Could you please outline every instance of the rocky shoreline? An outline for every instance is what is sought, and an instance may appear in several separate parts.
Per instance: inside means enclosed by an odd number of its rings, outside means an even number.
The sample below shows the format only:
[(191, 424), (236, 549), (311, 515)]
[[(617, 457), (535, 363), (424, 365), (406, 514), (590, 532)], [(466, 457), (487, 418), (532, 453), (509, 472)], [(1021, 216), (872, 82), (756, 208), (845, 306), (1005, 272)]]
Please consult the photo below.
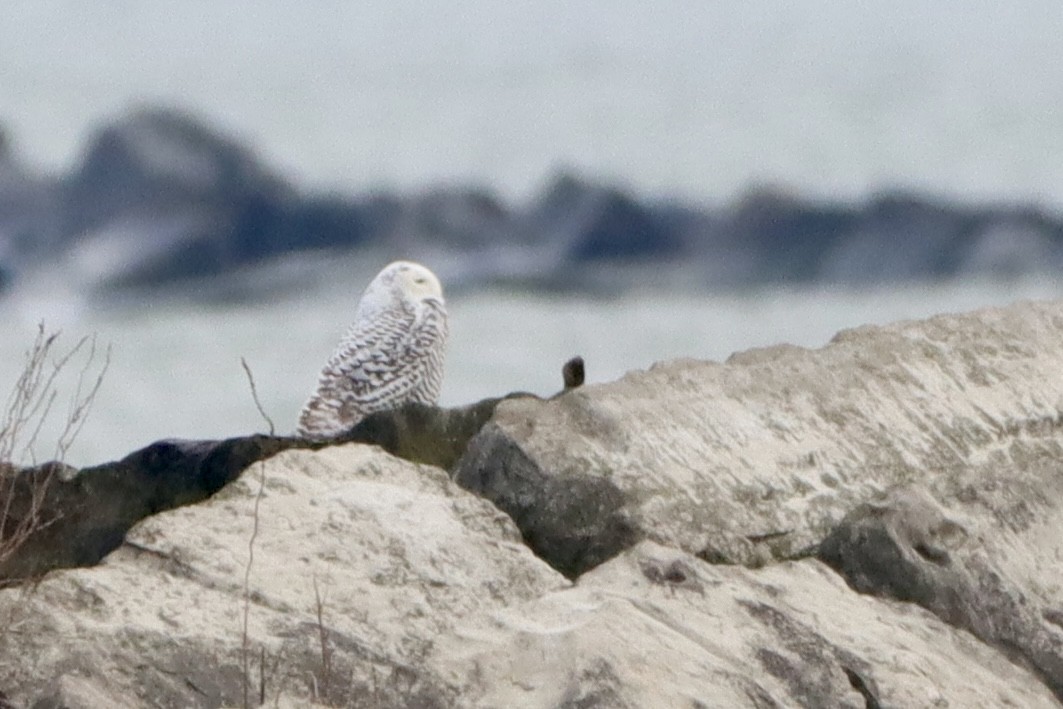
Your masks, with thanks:
[(665, 362), (607, 384), (573, 388), (547, 400), (520, 394), (451, 411), (418, 406), (381, 417), (326, 445), (260, 435), (220, 442), (160, 442), (115, 463), (78, 471), (54, 471), (45, 508), (60, 514), (0, 571), (9, 582), (34, 577), (0, 592), (0, 697), (13, 707), (270, 706), (772, 707), (1059, 706), (1063, 704), (1063, 323), (1063, 303), (1025, 303), (1005, 308), (846, 331), (820, 350), (781, 346), (735, 354), (728, 362)]
[(781, 190), (761, 187), (731, 205), (693, 205), (646, 198), (563, 171), (527, 204), (509, 205), (487, 188), (440, 184), (415, 194), (380, 193), (363, 195), (305, 193), (267, 165), (248, 147), (179, 110), (149, 107), (121, 117), (94, 132), (78, 165), (68, 175), (37, 175), (20, 160), (11, 140), (0, 139), (0, 291), (59, 282), (85, 296), (112, 297), (144, 292), (213, 293), (203, 285), (257, 268), (243, 297), (262, 298), (273, 288), (292, 283), (277, 271), (295, 255), (381, 253), (375, 261), (401, 256), (433, 264), (453, 290), (500, 282), (543, 288), (612, 292), (635, 286), (724, 290), (776, 284), (814, 283), (852, 285), (957, 278), (1012, 278), (1063, 270), (1063, 216), (1033, 205), (967, 205), (918, 194), (885, 191), (861, 204), (811, 202)]

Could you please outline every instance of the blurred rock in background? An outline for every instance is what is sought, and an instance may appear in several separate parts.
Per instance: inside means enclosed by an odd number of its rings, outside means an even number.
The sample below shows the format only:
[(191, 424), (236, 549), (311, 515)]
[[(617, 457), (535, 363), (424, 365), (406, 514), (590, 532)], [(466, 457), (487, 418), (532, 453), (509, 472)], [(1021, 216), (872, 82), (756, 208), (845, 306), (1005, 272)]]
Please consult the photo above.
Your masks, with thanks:
[[(252, 150), (180, 110), (146, 107), (95, 131), (78, 166), (68, 175), (39, 176), (23, 166), (9, 136), (0, 132), (0, 289), (44, 275), (86, 295), (103, 296), (156, 290), (200, 292), (203, 281), (265, 266), (247, 297), (260, 297), (274, 286), (278, 265), (294, 254), (373, 252), (440, 263), (458, 288), (506, 281), (529, 287), (617, 292), (633, 286), (722, 290), (778, 284), (858, 285), (974, 277), (1011, 278), (1058, 271), (1063, 265), (1063, 219), (1028, 205), (960, 205), (916, 194), (882, 193), (865, 203), (821, 203), (767, 187), (755, 188), (731, 205), (713, 206), (650, 200), (569, 172), (561, 172), (527, 205), (508, 205), (488, 187), (437, 185), (415, 194), (306, 194), (260, 161)], [(286, 280), (288, 288), (310, 274), (306, 269)]]

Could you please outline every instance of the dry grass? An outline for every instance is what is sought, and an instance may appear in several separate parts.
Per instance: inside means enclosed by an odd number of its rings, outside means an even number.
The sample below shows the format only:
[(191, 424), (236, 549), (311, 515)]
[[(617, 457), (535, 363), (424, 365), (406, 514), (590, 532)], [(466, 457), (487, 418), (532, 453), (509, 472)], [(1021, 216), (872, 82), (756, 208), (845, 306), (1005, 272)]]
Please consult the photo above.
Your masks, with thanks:
[[(85, 424), (110, 362), (110, 346), (101, 353), (95, 336), (84, 337), (67, 351), (58, 347), (59, 333), (48, 333), (41, 322), (34, 341), (26, 354), (22, 372), (12, 387), (0, 419), (0, 563), (11, 557), (30, 536), (55, 521), (43, 515), (42, 511), (48, 487), (66, 459), (66, 455)], [(24, 467), (38, 465), (38, 452), (47, 450), (49, 464), (41, 467), (41, 474), (28, 478), (18, 473)], [(72, 370), (76, 373), (73, 393), (64, 401), (60, 398), (60, 378)], [(27, 485), (28, 502), (15, 510), (20, 485)], [(51, 442), (45, 445), (42, 436), (47, 436)]]

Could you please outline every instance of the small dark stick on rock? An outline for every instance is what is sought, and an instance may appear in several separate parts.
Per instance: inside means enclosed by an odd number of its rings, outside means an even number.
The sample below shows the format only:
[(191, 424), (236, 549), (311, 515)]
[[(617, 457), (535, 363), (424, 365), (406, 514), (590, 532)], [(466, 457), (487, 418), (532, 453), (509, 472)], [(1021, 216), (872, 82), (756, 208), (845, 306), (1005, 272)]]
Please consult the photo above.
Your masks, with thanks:
[(584, 383), (585, 377), (585, 372), (584, 361), (581, 356), (576, 356), (567, 361), (562, 370), (565, 392), (579, 387)]

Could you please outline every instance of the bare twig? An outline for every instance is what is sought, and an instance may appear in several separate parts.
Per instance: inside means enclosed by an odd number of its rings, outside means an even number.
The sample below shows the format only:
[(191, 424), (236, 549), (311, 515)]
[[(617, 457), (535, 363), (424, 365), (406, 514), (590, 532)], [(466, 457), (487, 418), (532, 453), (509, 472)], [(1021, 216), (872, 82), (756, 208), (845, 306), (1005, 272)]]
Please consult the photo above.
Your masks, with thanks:
[[(248, 542), (248, 561), (244, 571), (243, 590), (242, 645), (241, 650), (243, 677), (243, 708), (250, 708), (250, 653), (248, 632), (250, 608), (250, 577), (254, 559), (254, 546), (259, 530), (259, 510), (265, 483), (265, 463), (259, 462), (259, 486), (254, 499), (252, 532)], [(245, 359), (241, 356), (241, 364), (247, 376), (253, 398), (257, 408), (269, 426), (270, 434), (274, 435), (275, 428), (273, 422), (265, 412), (259, 400), (253, 374)], [(264, 701), (264, 680), (262, 675), (263, 671), (260, 667), (260, 706)]]
[(275, 427), (272, 420), (265, 411), (258, 397), (257, 390), (252, 372), (245, 359), (241, 357), (241, 364), (247, 376), (249, 383), (253, 399), (258, 411), (268, 425), (269, 429), (270, 435), (275, 435)]

